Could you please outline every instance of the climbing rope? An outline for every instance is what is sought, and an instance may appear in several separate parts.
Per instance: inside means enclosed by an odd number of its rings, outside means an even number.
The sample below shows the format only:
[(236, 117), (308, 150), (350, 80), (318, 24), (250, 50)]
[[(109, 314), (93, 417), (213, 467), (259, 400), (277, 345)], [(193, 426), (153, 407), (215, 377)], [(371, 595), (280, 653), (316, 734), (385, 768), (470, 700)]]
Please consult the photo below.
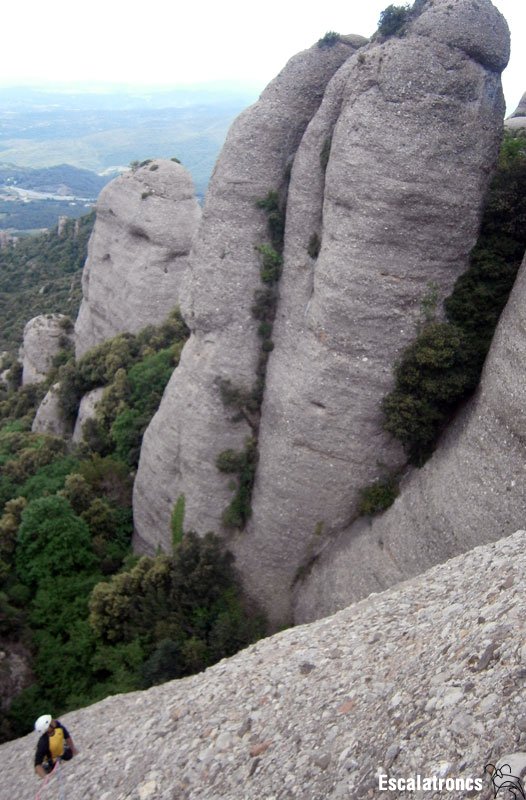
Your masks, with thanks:
[(60, 765), (60, 757), (57, 761), (57, 770), (59, 789), (59, 800), (65, 800), (64, 795), (64, 788), (62, 771)]
[(41, 800), (41, 795), (45, 788), (51, 776), (57, 773), (59, 785), (59, 794), (60, 800), (64, 800), (64, 790), (62, 774), (60, 767), (60, 758), (57, 758), (54, 766), (52, 771), (48, 773), (36, 795), (35, 800)]

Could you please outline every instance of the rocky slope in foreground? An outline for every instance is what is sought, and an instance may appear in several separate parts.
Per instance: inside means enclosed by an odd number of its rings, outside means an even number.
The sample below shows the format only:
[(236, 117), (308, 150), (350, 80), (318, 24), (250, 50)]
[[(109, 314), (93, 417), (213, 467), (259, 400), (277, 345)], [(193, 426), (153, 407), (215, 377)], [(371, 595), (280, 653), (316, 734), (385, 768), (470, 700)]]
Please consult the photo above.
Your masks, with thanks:
[[(524, 572), (526, 568), (526, 532), (521, 531), (494, 544), (478, 548), (382, 594), (372, 596), (327, 619), (270, 637), (199, 675), (135, 693), (113, 697), (63, 717), (82, 752), (63, 769), (64, 793), (68, 800), (235, 800), (324, 800), (328, 798), (356, 800), (377, 796), (379, 771), (401, 779), (419, 775), (484, 779), (483, 800), (490, 797), (488, 777), (483, 775), (483, 765), (507, 753), (526, 749), (526, 717), (522, 703), (526, 670)], [(33, 797), (39, 784), (31, 768), (36, 735), (0, 746), (2, 766), (2, 798)], [(463, 798), (471, 795), (461, 791), (429, 793), (404, 792), (404, 798)], [(386, 791), (380, 795), (389, 800), (400, 797), (400, 793)], [(57, 796), (57, 786), (50, 786), (45, 796)]]

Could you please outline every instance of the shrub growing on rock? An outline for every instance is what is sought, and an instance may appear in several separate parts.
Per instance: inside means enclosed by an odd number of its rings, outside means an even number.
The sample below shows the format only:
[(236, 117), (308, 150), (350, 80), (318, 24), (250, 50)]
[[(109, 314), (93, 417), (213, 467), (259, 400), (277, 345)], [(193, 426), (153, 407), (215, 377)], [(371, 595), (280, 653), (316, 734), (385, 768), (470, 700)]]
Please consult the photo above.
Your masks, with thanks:
[(382, 36), (387, 37), (396, 35), (400, 35), (404, 32), (405, 25), (409, 17), (410, 9), (408, 5), (398, 6), (391, 4), (381, 12), (378, 25), (378, 31)]
[(140, 671), (145, 684), (189, 674), (235, 652), (263, 634), (262, 617), (250, 618), (244, 610), (231, 556), (216, 536), (208, 533), (203, 539), (191, 532), (185, 534), (172, 557), (163, 555), (152, 558), (144, 557), (128, 572), (114, 576), (109, 582), (99, 584), (93, 591), (90, 603), (90, 623), (97, 641), (104, 647), (139, 641), (146, 657)]
[[(484, 210), (479, 238), (471, 254), (469, 269), (456, 281), (452, 294), (444, 302), (447, 322), (437, 323), (424, 307), (424, 323), (416, 340), (406, 348), (395, 370), (395, 387), (382, 403), (385, 416), (384, 428), (403, 443), (411, 463), (421, 466), (432, 452), (440, 433), (458, 407), (476, 387), (495, 329), (512, 287), (526, 247), (526, 139), (506, 132), (503, 142), (497, 171), (490, 187)], [(427, 310), (432, 311), (432, 303)]]

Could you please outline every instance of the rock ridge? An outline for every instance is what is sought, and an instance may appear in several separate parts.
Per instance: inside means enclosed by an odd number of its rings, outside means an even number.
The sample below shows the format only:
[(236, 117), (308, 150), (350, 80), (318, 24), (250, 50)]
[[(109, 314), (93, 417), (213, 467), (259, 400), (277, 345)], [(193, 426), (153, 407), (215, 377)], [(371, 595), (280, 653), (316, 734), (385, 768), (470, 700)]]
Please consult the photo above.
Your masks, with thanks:
[(181, 311), (192, 333), (158, 410), (145, 434), (134, 490), (135, 547), (152, 551), (159, 545), (170, 548), (170, 516), (178, 496), (185, 494), (186, 527), (202, 533), (221, 528), (221, 516), (233, 496), (229, 477), (219, 472), (215, 463), (220, 452), (228, 449), (241, 450), (252, 430), (245, 420), (232, 425), (232, 410), (224, 407), (220, 394), (221, 381), (227, 379), (235, 386), (250, 392), (254, 383), (261, 344), (253, 314), (254, 292), (260, 287), (259, 258), (254, 246), (268, 241), (265, 214), (255, 204), (272, 190), (286, 196), (287, 173), (306, 127), (321, 102), (327, 83), (344, 61), (355, 52), (360, 37), (344, 38), (328, 48), (316, 45), (291, 59), (254, 105), (240, 115), (231, 128), (211, 178), (201, 225), (191, 253), (191, 264), (181, 300)]
[[(421, 305), (432, 284), (441, 301), (450, 293), (457, 277), (468, 268), (470, 252), (477, 238), (482, 205), (499, 146), (504, 109), (499, 74), (509, 55), (507, 23), (489, 2), (478, 6), (476, 25), (472, 2), (425, 4), (403, 37), (369, 44), (343, 65), (326, 90), (325, 100), (305, 132), (293, 166), (287, 206), (283, 274), (262, 410), (258, 467), (248, 530), (231, 544), (247, 590), (259, 599), (276, 625), (291, 617), (290, 591), (315, 554), (357, 517), (360, 490), (389, 470), (402, 467), (406, 458), (399, 445), (382, 430), (381, 401), (393, 386), (392, 368), (405, 346), (414, 338), (422, 314)], [(332, 127), (330, 154), (324, 176), (319, 154)], [(322, 243), (316, 259), (308, 253), (309, 236), (316, 231)]]

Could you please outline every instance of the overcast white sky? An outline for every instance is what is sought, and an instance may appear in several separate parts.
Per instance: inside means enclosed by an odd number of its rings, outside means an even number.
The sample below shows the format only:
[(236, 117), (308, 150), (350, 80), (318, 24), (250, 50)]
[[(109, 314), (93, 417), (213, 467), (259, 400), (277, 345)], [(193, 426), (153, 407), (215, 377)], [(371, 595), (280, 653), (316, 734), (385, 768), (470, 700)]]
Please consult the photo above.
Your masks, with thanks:
[[(94, 0), (81, 4), (65, 0), (13, 0), (4, 4), (0, 17), (3, 36), (0, 46), (0, 85), (65, 81), (95, 81), (173, 85), (215, 80), (233, 80), (262, 87), (275, 76), (290, 56), (312, 44), (328, 30), (370, 36), (376, 28), (380, 12), (389, 4), (389, 0), (322, 0), (312, 3), (296, 0), (269, 0), (256, 4), (240, 0), (148, 0)], [(512, 57), (503, 79), (508, 108), (513, 111), (526, 88), (526, 0), (493, 0), (508, 21), (512, 36)]]

